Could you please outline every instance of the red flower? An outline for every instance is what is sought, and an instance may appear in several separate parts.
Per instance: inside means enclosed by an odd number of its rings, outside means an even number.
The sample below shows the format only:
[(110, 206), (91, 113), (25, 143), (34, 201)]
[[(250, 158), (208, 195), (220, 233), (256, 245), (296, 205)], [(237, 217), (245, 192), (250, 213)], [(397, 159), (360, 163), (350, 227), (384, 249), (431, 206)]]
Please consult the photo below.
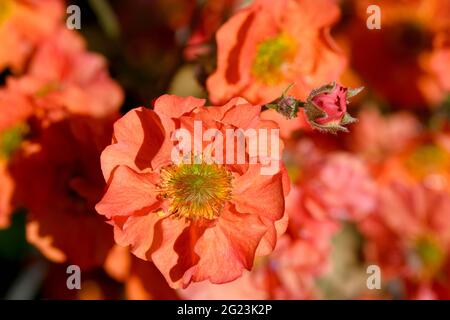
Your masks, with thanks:
[(329, 33), (330, 27), (339, 19), (339, 9), (334, 0), (282, 0), (278, 1), (256, 0), (248, 7), (240, 11), (221, 27), (217, 33), (218, 56), (217, 71), (206, 81), (211, 100), (215, 103), (223, 103), (235, 96), (241, 96), (252, 103), (261, 104), (273, 101), (289, 84), (296, 83), (291, 91), (292, 95), (298, 99), (305, 99), (309, 92), (314, 88), (338, 78), (345, 65), (345, 58), (336, 47)]
[(55, 262), (65, 262), (77, 264), (84, 269), (102, 265), (110, 248), (114, 244), (112, 231), (96, 213), (94, 207), (101, 197), (105, 186), (99, 162), (100, 153), (107, 144), (111, 136), (113, 119), (95, 120), (88, 118), (73, 118), (55, 123), (44, 129), (39, 136), (28, 142), (26, 147), (17, 152), (11, 164), (11, 174), (16, 184), (15, 203), (28, 209), (27, 234), (28, 241), (37, 247), (46, 257)]
[[(164, 95), (155, 102), (155, 111), (142, 108), (132, 110), (115, 123), (113, 144), (105, 149), (101, 158), (103, 174), (108, 184), (106, 194), (96, 207), (98, 212), (109, 219), (114, 228), (116, 242), (123, 246), (130, 246), (132, 252), (139, 258), (153, 262), (172, 287), (186, 287), (191, 283), (208, 279), (213, 283), (225, 283), (240, 277), (244, 269), (251, 269), (255, 255), (265, 255), (272, 251), (278, 238), (274, 223), (282, 218), (284, 213), (284, 197), (288, 190), (287, 177), (284, 168), (272, 175), (260, 175), (261, 162), (250, 164), (247, 159), (244, 164), (224, 165), (202, 161), (198, 163), (174, 163), (171, 158), (171, 152), (175, 144), (170, 138), (177, 128), (183, 128), (192, 133), (195, 121), (202, 121), (204, 128), (214, 128), (222, 132), (227, 128), (274, 128), (274, 123), (259, 119), (260, 107), (253, 106), (241, 99), (234, 99), (224, 106), (204, 108), (204, 100)], [(201, 152), (205, 155), (205, 146), (200, 144)]]

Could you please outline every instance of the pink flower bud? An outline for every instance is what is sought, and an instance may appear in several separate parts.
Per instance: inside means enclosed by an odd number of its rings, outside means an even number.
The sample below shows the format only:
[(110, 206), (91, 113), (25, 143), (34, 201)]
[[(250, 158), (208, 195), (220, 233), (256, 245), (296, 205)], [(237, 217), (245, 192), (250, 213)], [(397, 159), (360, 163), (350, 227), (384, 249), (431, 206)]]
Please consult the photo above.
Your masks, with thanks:
[(333, 82), (317, 89), (311, 92), (304, 107), (307, 118), (312, 127), (324, 131), (335, 133), (338, 131), (343, 131), (347, 132), (348, 130), (345, 125), (358, 121), (347, 113), (347, 106), (349, 98), (359, 93), (364, 88), (349, 89)]
[(325, 115), (314, 120), (317, 124), (325, 125), (331, 122), (336, 123), (340, 123), (346, 112), (347, 108), (347, 100), (346, 96), (347, 92), (347, 88), (345, 88), (337, 84), (332, 91), (328, 92), (324, 92), (312, 97), (312, 101), (315, 105), (317, 107), (325, 113)]

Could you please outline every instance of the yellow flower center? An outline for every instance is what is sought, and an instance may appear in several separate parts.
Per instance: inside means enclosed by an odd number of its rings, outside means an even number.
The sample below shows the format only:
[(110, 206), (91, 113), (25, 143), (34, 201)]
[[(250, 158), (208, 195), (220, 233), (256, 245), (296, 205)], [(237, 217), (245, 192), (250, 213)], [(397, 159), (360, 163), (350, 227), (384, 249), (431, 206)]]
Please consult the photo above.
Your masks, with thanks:
[(13, 5), (14, 5), (13, 1), (9, 0), (0, 0), (0, 26), (10, 17), (13, 10)]
[(448, 174), (450, 171), (450, 154), (438, 145), (432, 144), (428, 144), (420, 147), (412, 152), (413, 153), (406, 158), (405, 164), (411, 175), (417, 179), (431, 181), (435, 181), (445, 185), (449, 184), (448, 178)]
[(258, 45), (256, 57), (253, 63), (252, 69), (252, 73), (258, 80), (267, 85), (273, 85), (282, 81), (289, 65), (295, 57), (297, 46), (295, 39), (285, 34), (281, 34), (264, 41)]
[(440, 271), (442, 266), (445, 261), (445, 254), (438, 243), (434, 239), (430, 237), (421, 237), (416, 241), (413, 249), (415, 254), (418, 259), (419, 264), (419, 273), (423, 276), (429, 278), (433, 278)]
[(184, 163), (169, 166), (161, 170), (161, 182), (159, 186), (160, 197), (170, 200), (169, 212), (178, 217), (182, 217), (194, 220), (201, 218), (212, 220), (218, 217), (226, 201), (231, 198), (232, 182), (232, 175), (225, 167), (213, 163), (209, 164), (203, 162), (198, 164), (194, 163), (190, 164)]
[(25, 135), (28, 133), (29, 129), (26, 124), (21, 123), (5, 131), (0, 133), (0, 157), (8, 159), (20, 146), (23, 140)]

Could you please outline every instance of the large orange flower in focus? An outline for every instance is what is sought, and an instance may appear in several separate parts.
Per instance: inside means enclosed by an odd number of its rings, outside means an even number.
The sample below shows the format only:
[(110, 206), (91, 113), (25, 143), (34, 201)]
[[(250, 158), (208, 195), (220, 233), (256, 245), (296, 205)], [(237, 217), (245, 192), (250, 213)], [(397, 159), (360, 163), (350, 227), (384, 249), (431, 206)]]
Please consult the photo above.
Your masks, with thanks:
[(106, 119), (96, 120), (89, 118), (72, 118), (61, 121), (44, 128), (36, 138), (29, 140), (23, 148), (17, 152), (10, 166), (11, 174), (15, 182), (14, 200), (16, 205), (25, 207), (28, 211), (26, 230), (27, 240), (38, 248), (50, 261), (80, 265), (83, 270), (102, 265), (114, 242), (111, 229), (95, 211), (95, 204), (101, 199), (105, 186), (101, 171), (99, 160), (101, 152), (109, 142), (112, 134), (112, 125), (116, 116), (111, 116)]
[(16, 73), (22, 71), (28, 59), (39, 44), (48, 36), (54, 32), (62, 21), (64, 13), (64, 3), (60, 0), (1, 0), (0, 5), (0, 72), (9, 67)]
[(171, 152), (175, 144), (170, 138), (176, 129), (183, 128), (191, 132), (195, 121), (202, 121), (204, 129), (215, 128), (221, 132), (228, 128), (276, 128), (274, 122), (260, 120), (260, 108), (237, 98), (220, 107), (204, 107), (205, 100), (165, 95), (155, 101), (155, 111), (139, 108), (131, 111), (115, 123), (113, 144), (105, 149), (101, 158), (103, 174), (108, 186), (106, 193), (96, 209), (114, 225), (115, 239), (119, 245), (130, 246), (132, 252), (139, 258), (153, 262), (172, 287), (186, 287), (192, 282), (208, 280), (214, 283), (223, 283), (231, 281), (241, 276), (243, 270), (252, 268), (255, 255), (265, 255), (271, 252), (275, 246), (278, 235), (274, 223), (284, 216), (284, 200), (289, 188), (287, 175), (282, 165), (277, 173), (270, 175), (260, 175), (261, 163), (249, 164), (248, 155), (244, 164), (226, 165), (204, 162), (188, 164), (182, 161), (176, 165), (171, 158)]

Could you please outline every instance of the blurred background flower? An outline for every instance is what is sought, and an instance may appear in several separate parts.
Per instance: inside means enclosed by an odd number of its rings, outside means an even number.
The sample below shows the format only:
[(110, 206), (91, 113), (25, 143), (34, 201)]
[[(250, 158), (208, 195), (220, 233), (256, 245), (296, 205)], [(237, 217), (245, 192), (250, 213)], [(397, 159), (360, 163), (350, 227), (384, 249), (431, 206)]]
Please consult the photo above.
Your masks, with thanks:
[[(446, 0), (176, 0), (91, 0), (87, 1), (41, 0), (4, 0), (0, 2), (0, 298), (13, 299), (450, 299), (450, 2)], [(283, 157), (291, 182), (291, 191), (286, 200), (284, 217), (272, 225), (273, 253), (255, 257), (252, 268), (236, 280), (224, 284), (194, 283), (184, 289), (172, 289), (155, 262), (139, 259), (127, 247), (117, 246), (112, 228), (94, 209), (110, 181), (103, 181), (99, 154), (111, 143), (116, 120), (139, 105), (153, 110), (156, 98), (166, 93), (207, 99), (206, 105), (225, 103), (238, 95), (261, 107), (261, 118), (279, 124), (284, 146)], [(325, 111), (332, 110), (333, 120), (343, 121), (341, 104), (358, 122), (345, 125), (349, 133), (325, 134), (313, 129), (302, 112), (294, 119), (265, 106), (285, 93), (304, 102), (312, 90), (335, 81), (343, 86), (337, 89), (366, 87), (349, 105), (341, 91), (315, 99)], [(68, 290), (66, 267), (72, 264), (81, 266), (82, 290)], [(366, 285), (368, 265), (381, 267), (382, 288), (370, 291)], [(75, 3), (81, 10), (81, 30), (68, 30), (66, 8)], [(367, 28), (368, 5), (379, 6), (381, 17), (379, 30)], [(139, 135), (139, 127), (132, 127), (131, 135)], [(264, 207), (266, 198), (254, 198)]]

